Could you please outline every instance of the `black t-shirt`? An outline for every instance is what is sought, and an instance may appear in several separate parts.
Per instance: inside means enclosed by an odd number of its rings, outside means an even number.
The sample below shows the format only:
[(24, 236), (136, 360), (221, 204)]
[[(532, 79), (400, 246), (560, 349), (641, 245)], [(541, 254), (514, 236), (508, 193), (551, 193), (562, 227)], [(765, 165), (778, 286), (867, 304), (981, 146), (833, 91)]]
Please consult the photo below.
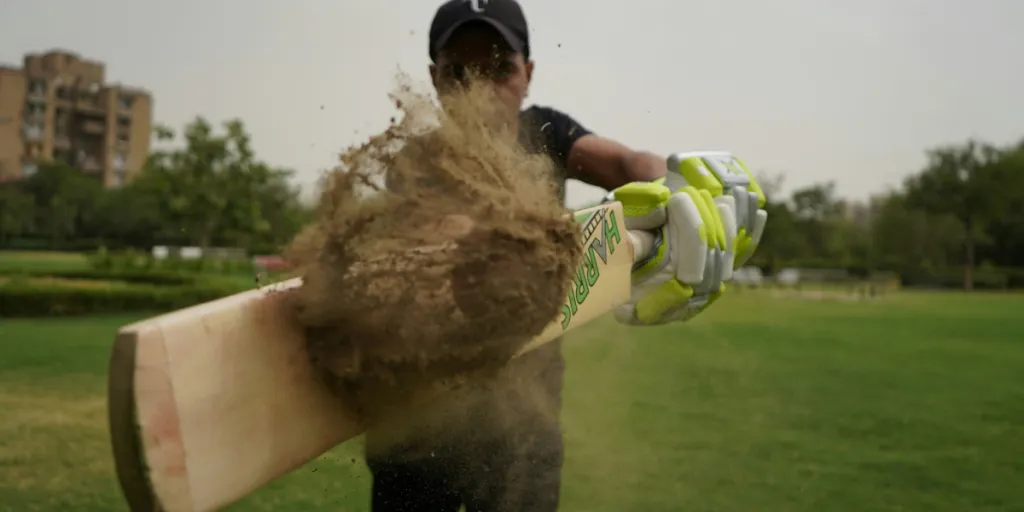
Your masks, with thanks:
[[(553, 177), (564, 204), (565, 198), (565, 183), (568, 178), (576, 177), (568, 170), (568, 159), (570, 150), (577, 140), (591, 132), (570, 116), (558, 110), (548, 107), (532, 106), (520, 112), (519, 132), (518, 136), (520, 145), (531, 154), (546, 154), (554, 163), (558, 174)], [(401, 185), (387, 178), (387, 187), (395, 189)]]
[(565, 180), (574, 177), (568, 169), (568, 158), (570, 150), (577, 140), (591, 132), (570, 116), (551, 107), (533, 106), (520, 112), (520, 142), (530, 153), (544, 153), (554, 161), (561, 176), (556, 177), (563, 203), (565, 198)]

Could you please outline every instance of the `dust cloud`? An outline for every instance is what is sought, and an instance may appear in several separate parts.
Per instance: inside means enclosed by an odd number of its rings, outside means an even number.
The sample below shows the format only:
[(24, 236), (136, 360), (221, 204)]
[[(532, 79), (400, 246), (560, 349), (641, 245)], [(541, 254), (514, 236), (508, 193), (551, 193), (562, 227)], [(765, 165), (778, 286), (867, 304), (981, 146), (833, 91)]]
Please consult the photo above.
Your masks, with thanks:
[[(551, 176), (555, 172), (548, 157), (529, 154), (518, 145), (516, 126), (503, 123), (490, 88), (474, 84), (445, 97), (443, 110), (401, 76), (398, 87), (391, 97), (402, 114), (383, 133), (343, 154), (341, 167), (325, 175), (316, 219), (291, 245), (284, 256), (296, 266), (305, 283), (289, 297), (296, 318), (306, 331), (309, 355), (316, 369), (368, 419), (385, 417), (390, 407), (407, 402), (407, 394), (499, 372), (520, 348), (557, 316), (581, 252), (579, 230), (563, 206)], [(386, 172), (388, 187), (381, 186), (380, 173)]]

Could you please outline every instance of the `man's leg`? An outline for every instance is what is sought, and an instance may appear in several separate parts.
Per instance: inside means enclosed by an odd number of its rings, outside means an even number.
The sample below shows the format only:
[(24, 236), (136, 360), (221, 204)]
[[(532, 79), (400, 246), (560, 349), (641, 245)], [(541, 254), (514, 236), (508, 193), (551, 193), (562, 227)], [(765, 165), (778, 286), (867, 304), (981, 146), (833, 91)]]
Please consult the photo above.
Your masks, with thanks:
[(466, 512), (557, 512), (559, 503), (561, 467), (563, 458), (561, 433), (556, 429), (542, 427), (530, 432), (511, 433), (494, 451), (470, 461), (467, 465), (473, 472), (473, 479), (460, 487), (462, 499), (466, 506)]
[(559, 428), (543, 427), (524, 435), (524, 452), (521, 460), (516, 466), (514, 481), (518, 482), (521, 490), (521, 511), (557, 512), (560, 495), (561, 473), (564, 453), (562, 433)]
[(461, 503), (458, 494), (453, 487), (451, 468), (452, 461), (447, 457), (422, 458), (410, 459), (376, 455), (368, 456), (366, 461), (372, 475), (371, 494), (371, 512), (457, 512)]
[(475, 456), (466, 457), (465, 465), (474, 479), (460, 486), (467, 512), (557, 512), (560, 494), (560, 480), (563, 458), (563, 441), (559, 419), (564, 368), (559, 340), (521, 357), (512, 375), (504, 376), (505, 382), (499, 388), (494, 400), (503, 402), (493, 410), (496, 415), (511, 415), (506, 426), (495, 431), (489, 440), (474, 447)]

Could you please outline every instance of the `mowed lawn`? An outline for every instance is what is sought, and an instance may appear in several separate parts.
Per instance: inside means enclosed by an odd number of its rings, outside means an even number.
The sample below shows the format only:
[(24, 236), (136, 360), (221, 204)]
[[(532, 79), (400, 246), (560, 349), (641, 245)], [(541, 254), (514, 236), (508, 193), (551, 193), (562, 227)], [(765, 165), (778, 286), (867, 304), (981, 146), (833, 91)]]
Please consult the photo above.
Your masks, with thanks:
[[(690, 325), (647, 329), (623, 327), (606, 318), (571, 337), (567, 349), (569, 364), (564, 420), (567, 444), (562, 511), (983, 511), (1024, 510), (1024, 297), (1011, 295), (899, 294), (871, 302), (820, 302), (745, 291), (727, 299)], [(105, 427), (105, 368), (114, 329), (132, 317), (45, 321), (0, 320), (0, 510), (125, 510), (113, 473)], [(338, 448), (246, 499), (231, 510), (367, 510), (369, 482), (356, 442)]]
[(0, 273), (9, 273), (21, 271), (42, 271), (81, 270), (87, 268), (88, 262), (86, 255), (81, 253), (67, 253), (40, 251), (0, 251)]

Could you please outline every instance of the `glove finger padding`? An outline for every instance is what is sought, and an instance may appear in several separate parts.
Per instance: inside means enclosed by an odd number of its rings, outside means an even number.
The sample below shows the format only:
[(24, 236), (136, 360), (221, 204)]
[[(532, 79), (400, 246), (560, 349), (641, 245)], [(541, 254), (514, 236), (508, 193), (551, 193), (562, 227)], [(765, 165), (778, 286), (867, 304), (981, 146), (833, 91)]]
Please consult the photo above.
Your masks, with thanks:
[(737, 269), (747, 263), (756, 251), (764, 232), (768, 214), (765, 210), (757, 210), (751, 232), (740, 230), (737, 242), (735, 261), (734, 265)]
[(670, 256), (675, 268), (675, 278), (687, 284), (699, 284), (704, 278), (704, 272), (707, 261), (709, 247), (707, 234), (708, 228), (704, 224), (701, 209), (703, 202), (693, 187), (685, 187), (680, 192), (671, 196), (668, 201), (667, 211), (670, 249)]
[[(666, 237), (669, 247), (669, 264), (672, 268), (674, 279), (667, 276), (658, 276), (656, 286), (649, 287), (640, 299), (636, 301), (633, 311), (634, 318), (640, 323), (650, 325), (661, 324), (690, 318), (706, 306), (708, 293), (717, 289), (721, 279), (722, 269), (720, 255), (725, 245), (725, 234), (718, 216), (718, 209), (709, 193), (687, 185), (670, 197), (665, 208), (667, 212)], [(695, 297), (699, 291), (703, 297)]]
[(737, 226), (735, 202), (735, 198), (730, 195), (723, 195), (714, 198), (725, 233), (726, 239), (725, 257), (723, 263), (724, 269), (721, 277), (722, 281), (730, 281), (732, 278), (736, 255), (736, 240)]
[(736, 224), (736, 230), (743, 229), (750, 229), (753, 212), (750, 209), (749, 197), (745, 188), (741, 187), (734, 187), (730, 192), (729, 197), (733, 198), (733, 203), (735, 212)]
[(666, 221), (665, 205), (672, 192), (665, 186), (659, 183), (635, 182), (623, 186), (613, 191), (614, 199), (622, 203), (626, 227), (628, 229), (640, 229), (649, 230), (663, 226)]

